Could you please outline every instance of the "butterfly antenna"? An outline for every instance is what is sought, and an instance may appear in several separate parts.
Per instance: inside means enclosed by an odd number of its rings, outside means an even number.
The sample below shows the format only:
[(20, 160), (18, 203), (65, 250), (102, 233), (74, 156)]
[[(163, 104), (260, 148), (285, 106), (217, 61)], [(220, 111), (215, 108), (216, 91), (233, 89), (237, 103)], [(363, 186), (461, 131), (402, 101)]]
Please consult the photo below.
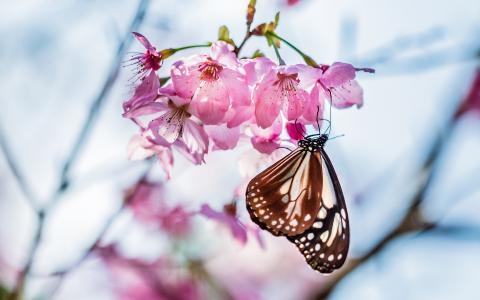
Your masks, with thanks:
[(342, 135), (338, 135), (328, 139), (329, 141), (340, 137), (344, 137), (346, 135), (344, 134), (340, 134)]
[(328, 127), (326, 130), (326, 132), (328, 131), (327, 137), (328, 136), (329, 136), (331, 132), (331, 128), (332, 112), (332, 106), (333, 100), (332, 96), (331, 91), (329, 88), (328, 91), (330, 97), (329, 114), (329, 121), (330, 119)]
[(317, 127), (320, 132), (319, 116), (320, 107), (318, 104), (317, 109), (316, 117)]

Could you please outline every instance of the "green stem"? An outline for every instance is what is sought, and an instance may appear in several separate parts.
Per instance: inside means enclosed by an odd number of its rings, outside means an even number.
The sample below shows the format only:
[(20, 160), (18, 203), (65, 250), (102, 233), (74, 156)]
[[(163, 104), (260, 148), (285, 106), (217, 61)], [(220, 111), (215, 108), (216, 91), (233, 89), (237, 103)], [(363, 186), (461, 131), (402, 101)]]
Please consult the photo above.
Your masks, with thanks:
[(212, 45), (209, 43), (205, 44), (192, 45), (186, 46), (172, 49), (175, 54), (176, 52), (188, 49), (195, 48), (202, 48), (209, 47)]
[(275, 42), (272, 41), (272, 44), (279, 62), (279, 65), (286, 65), (285, 61), (282, 58), (279, 52), (278, 48), (275, 43)]
[(318, 65), (311, 57), (307, 55), (302, 51), (291, 43), (278, 35), (275, 33), (271, 31), (269, 31), (265, 33), (265, 35), (277, 38), (278, 39), (283, 42), (291, 48), (300, 55), (307, 64), (314, 67), (318, 67)]

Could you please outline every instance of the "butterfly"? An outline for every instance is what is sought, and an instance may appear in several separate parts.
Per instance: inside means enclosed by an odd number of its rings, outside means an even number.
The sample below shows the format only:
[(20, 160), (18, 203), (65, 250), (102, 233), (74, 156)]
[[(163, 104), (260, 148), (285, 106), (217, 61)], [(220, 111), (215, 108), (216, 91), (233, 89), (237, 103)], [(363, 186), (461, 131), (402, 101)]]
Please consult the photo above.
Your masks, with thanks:
[(314, 134), (305, 137), (299, 141), (296, 149), (256, 176), (249, 182), (246, 192), (246, 202), (248, 211), (252, 220), (263, 229), (268, 231), (276, 236), (286, 236), (289, 241), (294, 243), (312, 268), (322, 273), (330, 273), (342, 266), (346, 259), (349, 247), (349, 221), (343, 192), (335, 171), (330, 159), (324, 149), (325, 144), (329, 138), (327, 134)]

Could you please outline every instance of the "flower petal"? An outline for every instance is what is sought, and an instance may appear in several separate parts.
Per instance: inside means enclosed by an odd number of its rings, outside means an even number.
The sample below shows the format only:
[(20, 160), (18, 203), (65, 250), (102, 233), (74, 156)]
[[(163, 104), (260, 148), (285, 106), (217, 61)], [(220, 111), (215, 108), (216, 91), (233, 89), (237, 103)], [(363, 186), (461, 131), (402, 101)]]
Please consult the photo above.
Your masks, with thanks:
[(200, 120), (209, 125), (221, 123), (224, 119), (225, 115), (229, 108), (230, 103), (227, 90), (220, 80), (215, 80), (211, 81), (203, 81), (193, 97), (190, 106), (193, 112)]
[(220, 63), (229, 67), (235, 67), (239, 65), (240, 63), (237, 58), (234, 52), (234, 48), (231, 44), (227, 43), (224, 41), (217, 41), (213, 43), (210, 49), (210, 55), (212, 59)]
[(216, 221), (222, 223), (229, 228), (234, 238), (238, 241), (243, 245), (247, 242), (247, 233), (244, 225), (235, 217), (227, 214), (223, 212), (219, 212), (214, 210), (207, 204), (203, 204), (200, 209), (200, 213), (206, 217)]
[(132, 32), (132, 33), (135, 37), (147, 50), (151, 51), (156, 52), (156, 51), (155, 47), (153, 47), (147, 38), (141, 34), (136, 32)]
[[(331, 101), (333, 106), (337, 108), (347, 108), (351, 106), (356, 105), (359, 109), (363, 104), (363, 91), (359, 84), (358, 84), (356, 80), (351, 80), (340, 86), (336, 87), (330, 89), (332, 97)], [(330, 99), (330, 97), (327, 98)]]
[(175, 142), (179, 137), (182, 132), (184, 124), (186, 117), (185, 113), (179, 109), (169, 109), (163, 114), (159, 117), (151, 121), (148, 126), (154, 137), (164, 139), (167, 143), (171, 144)]
[(247, 84), (245, 76), (238, 72), (228, 68), (224, 68), (220, 73), (220, 78), (227, 90), (231, 100), (233, 106), (247, 106), (251, 104), (251, 94)]
[(297, 141), (298, 141), (304, 138), (306, 132), (306, 128), (304, 124), (300, 122), (288, 122), (286, 125), (286, 129), (288, 134), (292, 140)]
[(190, 119), (186, 119), (184, 123), (183, 131), (182, 136), (182, 140), (185, 144), (188, 150), (192, 153), (200, 153), (204, 154), (208, 152), (209, 141), (208, 136), (203, 127), (199, 125)]
[(228, 118), (227, 127), (230, 128), (236, 127), (247, 121), (251, 119), (253, 115), (253, 109), (255, 109), (251, 106), (241, 106), (233, 108), (227, 112)]
[(251, 138), (251, 140), (252, 146), (258, 151), (262, 153), (269, 154), (270, 154), (279, 148), (280, 144), (279, 141), (275, 140), (270, 140), (260, 137), (255, 136)]
[(255, 105), (255, 112), (256, 122), (260, 127), (265, 128), (269, 127), (274, 121), (277, 117), (280, 111), (281, 94), (278, 88), (273, 84), (273, 80), (268, 80), (257, 85), (257, 87), (255, 88), (253, 97)]
[(220, 125), (215, 125), (205, 126), (206, 131), (210, 137), (214, 144), (214, 150), (220, 149), (223, 150), (233, 149), (238, 143), (240, 136), (240, 128), (238, 127), (233, 128), (229, 128), (224, 124)]
[[(176, 92), (180, 96), (184, 98), (191, 98), (194, 94), (200, 83), (200, 74), (197, 67), (188, 60), (181, 60), (174, 63), (171, 68), (171, 79)], [(200, 57), (195, 57), (190, 60), (195, 60), (200, 59)]]
[(334, 87), (345, 84), (347, 82), (355, 78), (355, 69), (352, 65), (345, 63), (339, 62), (335, 62), (326, 70), (321, 79), (321, 81), (327, 88)]
[(134, 95), (130, 99), (123, 103), (123, 107), (125, 112), (127, 112), (132, 109), (150, 102), (154, 101), (158, 95), (158, 92), (160, 85), (156, 72), (151, 71), (149, 75), (145, 77), (139, 86), (135, 90)]
[(303, 113), (306, 105), (309, 101), (309, 96), (307, 92), (301, 89), (296, 88), (298, 89), (288, 92), (283, 100), (282, 105), (282, 110), (284, 114), (288, 120), (294, 120), (300, 117)]
[(316, 127), (318, 127), (317, 122), (321, 125), (321, 119), (323, 115), (324, 107), (324, 96), (320, 97), (321, 92), (323, 96), (324, 91), (322, 87), (321, 89), (317, 83), (312, 90), (310, 94), (309, 101), (307, 104), (303, 113), (303, 118), (306, 122), (306, 123), (314, 125)]

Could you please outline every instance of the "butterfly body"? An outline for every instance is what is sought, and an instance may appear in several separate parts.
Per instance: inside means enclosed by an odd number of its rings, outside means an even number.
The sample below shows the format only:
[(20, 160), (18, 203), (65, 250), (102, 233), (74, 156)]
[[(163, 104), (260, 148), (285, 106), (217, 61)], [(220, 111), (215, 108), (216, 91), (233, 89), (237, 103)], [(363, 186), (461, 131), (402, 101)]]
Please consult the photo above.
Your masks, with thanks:
[(324, 148), (329, 136), (324, 134), (307, 136), (298, 142), (299, 147), (252, 179), (247, 187), (246, 196), (247, 208), (253, 221), (263, 229), (277, 236), (286, 236), (288, 240), (295, 244), (312, 268), (323, 273), (329, 273), (341, 267), (345, 261), (348, 252), (349, 242), (349, 230), (348, 217), (343, 193), (338, 179), (332, 164)]

